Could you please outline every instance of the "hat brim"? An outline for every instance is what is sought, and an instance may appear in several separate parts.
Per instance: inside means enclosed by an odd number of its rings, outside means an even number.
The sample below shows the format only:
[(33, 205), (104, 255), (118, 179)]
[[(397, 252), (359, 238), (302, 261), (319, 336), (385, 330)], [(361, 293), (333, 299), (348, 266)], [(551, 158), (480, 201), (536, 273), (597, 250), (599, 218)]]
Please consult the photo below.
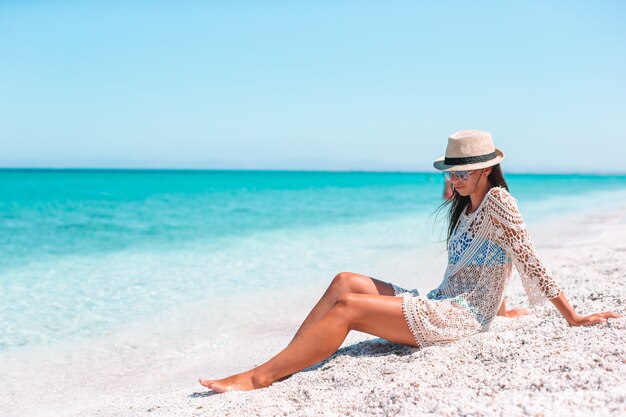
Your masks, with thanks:
[(499, 164), (503, 160), (505, 156), (501, 150), (496, 148), (496, 158), (491, 160), (477, 163), (470, 164), (456, 165), (448, 165), (444, 164), (445, 156), (443, 156), (434, 161), (433, 165), (436, 170), (443, 171), (453, 171), (472, 170), (476, 169), (485, 168)]

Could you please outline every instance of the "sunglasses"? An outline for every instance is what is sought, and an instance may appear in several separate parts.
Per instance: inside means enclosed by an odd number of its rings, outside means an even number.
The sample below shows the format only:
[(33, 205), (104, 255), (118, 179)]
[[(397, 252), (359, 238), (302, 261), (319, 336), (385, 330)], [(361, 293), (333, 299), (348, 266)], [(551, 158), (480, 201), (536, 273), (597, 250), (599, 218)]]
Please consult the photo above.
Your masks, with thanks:
[(469, 179), (470, 175), (473, 171), (474, 170), (465, 170), (461, 171), (449, 171), (443, 172), (443, 174), (446, 180), (451, 180), (453, 175), (456, 179), (457, 179), (461, 181), (466, 181)]

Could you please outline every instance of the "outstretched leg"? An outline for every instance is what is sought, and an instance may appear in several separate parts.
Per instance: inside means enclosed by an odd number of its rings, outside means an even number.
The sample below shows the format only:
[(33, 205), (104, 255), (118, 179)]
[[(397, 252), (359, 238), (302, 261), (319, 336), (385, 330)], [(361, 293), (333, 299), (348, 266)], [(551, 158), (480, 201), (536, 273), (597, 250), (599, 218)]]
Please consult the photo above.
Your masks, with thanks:
[(503, 316), (509, 318), (515, 318), (521, 316), (530, 314), (530, 312), (527, 308), (521, 307), (523, 308), (519, 308), (507, 310), (506, 307), (506, 299), (503, 299), (501, 304), (497, 313), (498, 316)]
[(402, 308), (402, 299), (398, 297), (361, 294), (343, 294), (323, 317), (303, 329), (286, 348), (267, 362), (251, 370), (220, 380), (200, 380), (201, 384), (218, 392), (237, 390), (249, 390), (269, 386), (274, 382), (317, 363), (334, 353), (342, 344), (350, 330), (357, 330), (387, 339), (391, 342), (414, 346), (417, 344), (405, 320)]

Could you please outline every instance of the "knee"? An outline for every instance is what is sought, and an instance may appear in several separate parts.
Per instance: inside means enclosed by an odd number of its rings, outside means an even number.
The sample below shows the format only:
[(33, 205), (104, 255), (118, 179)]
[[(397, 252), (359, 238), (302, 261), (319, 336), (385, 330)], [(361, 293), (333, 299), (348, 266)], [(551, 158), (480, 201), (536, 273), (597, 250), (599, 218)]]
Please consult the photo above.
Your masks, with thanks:
[(350, 289), (355, 278), (354, 274), (350, 272), (339, 272), (333, 279), (331, 283), (331, 287), (341, 290), (348, 290)]
[(353, 307), (356, 303), (357, 299), (359, 295), (357, 294), (351, 293), (347, 293), (340, 296), (339, 296), (336, 302), (336, 305), (340, 307), (345, 307), (349, 308)]
[(353, 321), (357, 317), (358, 313), (358, 299), (359, 295), (352, 293), (346, 293), (339, 296), (333, 307), (333, 311), (349, 321)]

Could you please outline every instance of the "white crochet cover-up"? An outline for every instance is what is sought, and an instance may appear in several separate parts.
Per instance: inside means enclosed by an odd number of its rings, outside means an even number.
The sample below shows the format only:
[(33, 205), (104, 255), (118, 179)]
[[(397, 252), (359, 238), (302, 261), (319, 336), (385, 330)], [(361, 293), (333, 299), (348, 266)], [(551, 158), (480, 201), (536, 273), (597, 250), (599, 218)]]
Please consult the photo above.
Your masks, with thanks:
[(425, 297), (414, 290), (410, 291), (392, 284), (396, 295), (403, 298), (403, 311), (408, 325), (418, 344), (422, 347), (449, 343), (482, 331), (487, 331), (501, 304), (504, 291), (512, 275), (515, 264), (531, 306), (540, 305), (547, 299), (559, 297), (561, 290), (549, 272), (539, 259), (515, 200), (505, 188), (495, 187), (490, 189), (477, 209), (470, 214), (462, 213), (456, 225), (448, 245), (448, 265), (442, 283)]

